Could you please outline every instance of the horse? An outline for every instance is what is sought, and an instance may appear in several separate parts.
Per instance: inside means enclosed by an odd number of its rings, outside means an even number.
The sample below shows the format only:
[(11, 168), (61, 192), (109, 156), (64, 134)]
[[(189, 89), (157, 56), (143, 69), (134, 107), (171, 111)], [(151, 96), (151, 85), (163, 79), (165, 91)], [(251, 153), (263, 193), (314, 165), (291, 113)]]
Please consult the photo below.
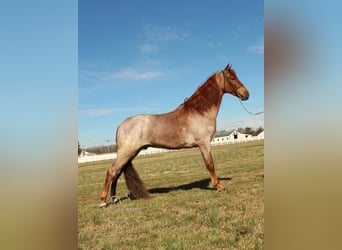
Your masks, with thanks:
[(223, 95), (228, 93), (243, 100), (248, 100), (249, 96), (249, 92), (245, 86), (241, 83), (232, 67), (229, 63), (224, 69), (211, 75), (195, 92), (192, 96), (184, 100), (184, 102), (171, 112), (160, 114), (147, 114), (132, 116), (121, 123), (117, 129), (116, 135), (117, 157), (110, 168), (108, 168), (102, 193), (100, 208), (108, 206), (106, 202), (110, 184), (111, 184), (111, 196), (113, 200), (116, 193), (116, 188), (117, 182), (122, 173), (124, 173), (126, 184), (132, 198), (137, 199), (149, 199), (151, 198), (132, 163), (133, 159), (137, 156), (141, 149), (145, 149), (151, 146), (156, 147), (170, 149), (176, 149), (198, 147), (204, 160), (206, 168), (209, 172), (213, 187), (219, 191), (224, 190), (224, 187), (219, 181), (216, 175), (210, 145), (212, 139), (216, 131), (216, 121)]

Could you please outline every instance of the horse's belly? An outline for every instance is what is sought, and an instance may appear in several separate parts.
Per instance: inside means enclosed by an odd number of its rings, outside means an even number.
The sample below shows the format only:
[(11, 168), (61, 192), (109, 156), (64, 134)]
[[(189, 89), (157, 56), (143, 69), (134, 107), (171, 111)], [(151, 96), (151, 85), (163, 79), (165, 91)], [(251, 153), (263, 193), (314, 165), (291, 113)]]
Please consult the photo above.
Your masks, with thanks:
[(175, 127), (173, 128), (160, 126), (156, 125), (152, 130), (151, 137), (150, 136), (151, 142), (150, 140), (151, 145), (157, 146), (159, 147), (176, 149), (181, 148), (188, 147), (192, 147), (196, 146), (196, 144), (193, 135), (192, 135), (188, 133), (184, 133), (184, 129), (181, 127)]

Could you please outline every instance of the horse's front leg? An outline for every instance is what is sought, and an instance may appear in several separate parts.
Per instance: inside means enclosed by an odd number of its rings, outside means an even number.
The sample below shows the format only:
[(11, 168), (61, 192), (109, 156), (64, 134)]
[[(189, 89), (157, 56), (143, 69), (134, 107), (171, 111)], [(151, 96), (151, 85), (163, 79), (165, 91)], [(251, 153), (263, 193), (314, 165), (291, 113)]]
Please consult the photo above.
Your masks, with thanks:
[(205, 143), (207, 144), (200, 145), (199, 148), (201, 152), (203, 158), (205, 162), (206, 167), (208, 170), (210, 174), (212, 185), (219, 191), (221, 191), (225, 189), (223, 185), (221, 185), (216, 175), (215, 171), (214, 164), (210, 148), (210, 143)]

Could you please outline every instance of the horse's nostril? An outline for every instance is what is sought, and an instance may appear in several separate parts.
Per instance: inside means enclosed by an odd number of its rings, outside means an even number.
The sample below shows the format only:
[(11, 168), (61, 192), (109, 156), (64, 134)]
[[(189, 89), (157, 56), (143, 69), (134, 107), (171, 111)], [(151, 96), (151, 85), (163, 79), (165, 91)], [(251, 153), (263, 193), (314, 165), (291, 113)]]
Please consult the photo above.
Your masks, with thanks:
[(239, 96), (241, 100), (244, 100), (242, 101), (247, 100), (248, 100), (249, 96), (249, 94), (245, 94), (247, 95), (243, 95)]

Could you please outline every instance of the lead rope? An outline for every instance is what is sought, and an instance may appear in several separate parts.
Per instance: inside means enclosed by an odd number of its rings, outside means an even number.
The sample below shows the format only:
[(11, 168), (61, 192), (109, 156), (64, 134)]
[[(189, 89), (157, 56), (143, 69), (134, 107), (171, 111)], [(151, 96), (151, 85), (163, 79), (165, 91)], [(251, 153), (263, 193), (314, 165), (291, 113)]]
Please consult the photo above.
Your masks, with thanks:
[[(264, 113), (264, 111), (259, 112), (255, 113), (253, 113), (247, 110), (247, 109), (242, 102), (240, 98), (238, 98), (239, 101), (241, 105), (247, 113), (251, 114), (252, 115), (258, 115)], [(224, 80), (224, 85), (223, 92), (225, 92), (226, 79), (227, 77), (224, 71), (222, 69), (221, 73), (222, 72)], [(235, 93), (236, 92), (238, 88), (242, 87), (244, 85), (239, 86), (241, 87), (236, 88), (233, 86), (231, 86), (235, 89)]]
[(264, 113), (264, 111), (253, 113), (247, 110), (247, 109), (244, 105), (240, 99), (239, 97), (238, 99), (241, 105), (247, 113), (251, 114), (252, 115), (258, 115)]

